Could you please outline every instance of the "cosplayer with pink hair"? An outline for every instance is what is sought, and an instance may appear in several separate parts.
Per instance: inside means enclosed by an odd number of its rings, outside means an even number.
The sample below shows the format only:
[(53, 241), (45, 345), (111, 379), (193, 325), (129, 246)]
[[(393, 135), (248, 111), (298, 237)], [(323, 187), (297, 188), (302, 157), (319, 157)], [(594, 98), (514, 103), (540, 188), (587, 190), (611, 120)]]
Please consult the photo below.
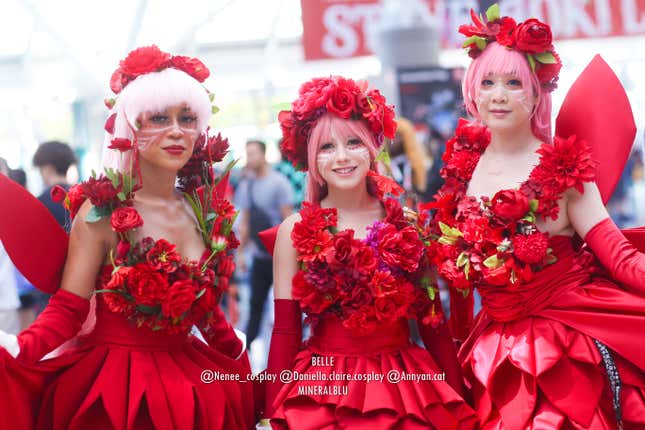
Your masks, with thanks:
[[(243, 341), (238, 338), (217, 304), (234, 268), (232, 252), (238, 243), (231, 229), (236, 210), (223, 198), (226, 182), (212, 176), (212, 164), (224, 158), (228, 143), (219, 136), (209, 136), (207, 126), (211, 113), (211, 99), (202, 83), (210, 73), (199, 59), (168, 54), (153, 45), (131, 51), (112, 76), (111, 87), (117, 98), (105, 102), (111, 110), (105, 126), (104, 172), (68, 190), (56, 190), (74, 219), (61, 284), (40, 318), (16, 337), (0, 336), (1, 393), (12, 393), (9, 400), (0, 399), (0, 420), (3, 428), (82, 429), (88, 428), (133, 429), (171, 428), (178, 429), (248, 429), (254, 424), (252, 384), (204, 379), (204, 370), (244, 378), (251, 373)], [(190, 334), (195, 325), (201, 332), (206, 343)], [(51, 356), (42, 358), (68, 340), (73, 339)]]
[[(517, 24), (511, 17), (501, 17), (495, 4), (482, 18), (472, 13), (473, 24), (459, 27), (472, 60), (464, 78), (463, 93), (466, 106), (475, 121), (460, 120), (455, 136), (447, 142), (442, 173), (445, 183), (429, 206), (434, 210), (434, 238), (428, 250), (440, 275), (447, 280), (451, 291), (451, 327), (454, 337), (463, 341), (458, 357), (483, 428), (508, 429), (633, 429), (645, 427), (645, 364), (642, 347), (635, 341), (645, 329), (645, 255), (634, 247), (645, 245), (641, 230), (630, 243), (609, 217), (604, 204), (614, 185), (602, 177), (622, 171), (622, 161), (609, 153), (608, 144), (616, 154), (632, 145), (634, 134), (632, 114), (624, 92), (614, 74), (600, 58), (595, 59), (572, 88), (558, 118), (558, 133), (568, 133), (551, 137), (551, 92), (555, 89), (561, 64), (553, 46), (549, 26), (533, 18)], [(473, 324), (473, 289), (482, 296), (482, 309)], [(610, 99), (614, 102), (609, 110), (598, 104)], [(579, 237), (586, 243), (581, 250)], [(602, 195), (595, 181), (602, 185)]]
[[(264, 415), (274, 428), (307, 429), (334, 428), (395, 428), (474, 429), (477, 425), (475, 414), (462, 398), (462, 381), (456, 362), (455, 349), (444, 322), (440, 303), (423, 248), (423, 221), (407, 216), (394, 196), (402, 192), (394, 180), (378, 175), (376, 159), (385, 138), (393, 138), (396, 128), (393, 109), (378, 91), (350, 79), (335, 76), (310, 80), (303, 85), (291, 111), (282, 111), (279, 117), (283, 134), (281, 149), (299, 169), (308, 170), (307, 197), (300, 212), (289, 217), (279, 226), (274, 251), (275, 320), (266, 372), (273, 375), (295, 372), (304, 377), (288, 381), (283, 378), (267, 384)], [(384, 376), (404, 373), (429, 375), (443, 372), (444, 377), (419, 381), (383, 380)], [(416, 319), (426, 350), (410, 342), (408, 319)], [(312, 336), (302, 345), (302, 312), (312, 329)], [(350, 376), (351, 380), (334, 380), (333, 374)], [(322, 371), (328, 378), (313, 378)]]

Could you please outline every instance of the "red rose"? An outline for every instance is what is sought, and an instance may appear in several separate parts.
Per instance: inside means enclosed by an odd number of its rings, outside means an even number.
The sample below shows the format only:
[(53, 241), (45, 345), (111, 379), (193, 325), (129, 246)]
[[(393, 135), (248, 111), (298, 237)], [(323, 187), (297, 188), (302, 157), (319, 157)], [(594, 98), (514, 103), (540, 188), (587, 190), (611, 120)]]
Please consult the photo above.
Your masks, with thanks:
[(137, 211), (131, 207), (122, 207), (114, 210), (111, 216), (110, 222), (113, 230), (118, 233), (122, 233), (134, 229), (143, 225), (143, 220)]
[(197, 81), (202, 82), (209, 77), (210, 73), (209, 69), (198, 59), (184, 56), (173, 56), (170, 60), (170, 66), (174, 68), (182, 71), (186, 73), (196, 79)]
[(309, 312), (316, 314), (320, 313), (324, 311), (333, 304), (333, 295), (329, 293), (323, 294), (314, 286), (309, 283), (305, 280), (305, 271), (299, 270), (294, 277), (292, 283), (292, 295), (295, 300), (299, 300), (303, 308)]
[(501, 219), (513, 222), (522, 218), (526, 215), (530, 208), (529, 201), (523, 193), (517, 190), (502, 190), (495, 194), (491, 201), (491, 210)]
[(325, 106), (330, 93), (334, 90), (333, 80), (330, 78), (315, 78), (302, 85), (299, 91), (299, 98), (293, 102), (292, 107), (293, 112), (299, 120), (305, 120), (315, 111), (320, 108)]
[(336, 234), (333, 239), (334, 252), (328, 256), (328, 261), (330, 260), (335, 261), (342, 265), (348, 263), (352, 255), (353, 235), (353, 231), (346, 230)]
[(168, 282), (166, 277), (156, 271), (146, 263), (140, 263), (132, 267), (128, 275), (127, 284), (129, 292), (138, 304), (149, 305), (156, 305), (163, 301), (166, 295), (168, 288)]
[(548, 248), (548, 234), (537, 232), (527, 236), (523, 235), (516, 235), (513, 239), (514, 255), (521, 261), (530, 264), (534, 264), (542, 262), (546, 256)]
[(130, 267), (121, 267), (117, 272), (113, 274), (105, 286), (105, 289), (109, 290), (113, 290), (116, 292), (108, 292), (102, 293), (103, 300), (111, 311), (117, 313), (126, 313), (131, 311), (134, 307), (134, 302), (126, 298), (123, 293), (126, 291), (126, 281), (132, 268)]
[(104, 206), (116, 200), (121, 187), (117, 188), (114, 187), (111, 180), (103, 175), (98, 178), (90, 177), (87, 181), (82, 183), (83, 192), (93, 205), (99, 207)]
[(400, 310), (397, 305), (397, 303), (390, 297), (384, 296), (375, 298), (374, 302), (374, 306), (376, 318), (382, 321), (389, 321), (395, 318)]
[(398, 231), (391, 225), (387, 225), (378, 231), (378, 236), (379, 240), (378, 247), (379, 254), (384, 262), (391, 267), (398, 267), (406, 271), (411, 272), (415, 271), (418, 267), (423, 251), (423, 244), (420, 240), (416, 231), (412, 226), (408, 226)]
[(170, 318), (180, 318), (183, 314), (189, 310), (196, 298), (196, 291), (195, 284), (190, 280), (181, 280), (173, 283), (168, 289), (166, 297), (162, 304), (161, 310), (163, 315)]
[(514, 19), (510, 17), (501, 17), (499, 24), (499, 32), (496, 37), (498, 43), (504, 46), (510, 47), (514, 47), (515, 43), (515, 35), (514, 33), (517, 25)]
[(110, 144), (107, 148), (117, 150), (121, 152), (125, 152), (130, 150), (133, 149), (133, 144), (131, 140), (126, 138), (116, 138), (112, 139)]
[(82, 184), (77, 184), (69, 188), (66, 197), (64, 201), (64, 206), (70, 213), (71, 218), (74, 219), (78, 211), (83, 203), (86, 199), (86, 196), (83, 190)]
[(116, 247), (115, 256), (115, 263), (118, 265), (123, 263), (127, 257), (127, 255), (130, 250), (131, 246), (129, 242), (125, 241), (119, 241)]
[(326, 103), (326, 107), (329, 112), (345, 119), (349, 119), (356, 107), (356, 98), (355, 96), (359, 91), (355, 84), (351, 81), (343, 78), (339, 78)]
[(60, 203), (64, 201), (66, 197), (67, 193), (67, 191), (62, 186), (58, 185), (55, 186), (50, 189), (50, 196), (52, 200), (56, 203)]
[(160, 70), (167, 67), (168, 63), (171, 58), (171, 55), (162, 51), (155, 45), (137, 48), (129, 53), (125, 59), (120, 61), (120, 68), (123, 74), (133, 77)]
[[(165, 239), (161, 239), (156, 241), (152, 248), (146, 253), (146, 259), (150, 266), (156, 270), (171, 273), (176, 271), (178, 263), (181, 261), (181, 257), (176, 251), (176, 245), (172, 244)], [(130, 228), (126, 228), (128, 231)]]
[(531, 18), (518, 25), (514, 33), (517, 49), (529, 53), (542, 53), (546, 51), (552, 50), (552, 35), (550, 27), (546, 24), (541, 22), (537, 19)]
[(361, 285), (354, 285), (349, 292), (349, 296), (342, 302), (342, 306), (347, 308), (354, 309), (359, 309), (367, 306), (371, 304), (373, 300), (373, 298), (369, 290), (365, 286)]

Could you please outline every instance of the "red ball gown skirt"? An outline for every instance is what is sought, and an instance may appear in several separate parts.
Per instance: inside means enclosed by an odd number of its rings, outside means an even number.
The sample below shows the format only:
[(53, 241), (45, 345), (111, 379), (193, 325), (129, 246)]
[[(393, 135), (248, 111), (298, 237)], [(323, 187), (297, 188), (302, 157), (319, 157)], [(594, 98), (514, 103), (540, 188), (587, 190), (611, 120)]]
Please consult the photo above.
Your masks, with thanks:
[[(459, 353), (464, 375), (471, 387), (476, 409), (480, 417), (483, 429), (507, 430), (544, 429), (617, 429), (618, 415), (622, 414), (624, 429), (645, 429), (645, 298), (629, 293), (602, 275), (589, 256), (574, 251), (570, 237), (556, 236), (551, 239), (550, 245), (559, 261), (537, 273), (531, 282), (512, 290), (493, 286), (480, 288), (483, 309), (476, 319), (475, 326)], [(618, 371), (619, 381), (613, 376), (613, 391), (609, 376), (613, 375)], [(614, 394), (619, 402), (619, 411), (613, 406)], [(602, 355), (603, 345), (607, 348)]]
[[(183, 335), (170, 335), (144, 328), (135, 328), (124, 318), (105, 309), (98, 299), (96, 327), (79, 345), (55, 358), (44, 360), (29, 368), (25, 368), (3, 351), (0, 363), (4, 367), (0, 383), (20, 390), (20, 398), (30, 403), (28, 407), (21, 407), (16, 418), (21, 426), (12, 428), (65, 429), (137, 429), (248, 429), (254, 426), (253, 396), (251, 383), (231, 382), (202, 382), (201, 375), (204, 370), (226, 374), (238, 373), (243, 380), (250, 371), (246, 365), (231, 359), (194, 338)], [(22, 387), (24, 381), (32, 382), (30, 387)], [(11, 413), (8, 408), (2, 414)], [(30, 411), (34, 418), (26, 416)]]
[[(353, 335), (336, 317), (328, 317), (316, 325), (310, 338), (296, 357), (291, 373), (293, 380), (283, 386), (274, 403), (277, 407), (271, 420), (273, 427), (280, 429), (362, 429), (379, 430), (392, 429), (407, 430), (436, 429), (441, 430), (477, 428), (476, 414), (445, 381), (439, 368), (426, 350), (410, 342), (407, 321), (403, 321), (391, 326), (379, 327), (374, 333), (363, 336)], [(388, 382), (388, 374), (391, 381), (396, 381), (402, 374), (421, 375), (438, 380)], [(384, 377), (382, 381), (337, 380), (347, 375), (356, 379), (360, 376)]]

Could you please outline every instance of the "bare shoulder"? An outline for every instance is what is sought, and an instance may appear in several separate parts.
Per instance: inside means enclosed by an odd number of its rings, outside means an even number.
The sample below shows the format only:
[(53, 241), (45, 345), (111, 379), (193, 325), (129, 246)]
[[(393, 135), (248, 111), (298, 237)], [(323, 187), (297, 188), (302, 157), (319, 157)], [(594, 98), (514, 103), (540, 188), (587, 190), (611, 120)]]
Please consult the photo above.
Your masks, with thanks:
[(293, 213), (283, 220), (278, 230), (278, 237), (282, 237), (284, 236), (289, 237), (293, 229), (294, 225), (302, 220), (301, 215), (297, 212)]
[(114, 235), (112, 231), (109, 219), (106, 217), (96, 221), (88, 221), (88, 216), (94, 207), (87, 199), (81, 206), (72, 224), (70, 235), (70, 240), (81, 239), (85, 242), (101, 244), (102, 247), (106, 245), (114, 240)]

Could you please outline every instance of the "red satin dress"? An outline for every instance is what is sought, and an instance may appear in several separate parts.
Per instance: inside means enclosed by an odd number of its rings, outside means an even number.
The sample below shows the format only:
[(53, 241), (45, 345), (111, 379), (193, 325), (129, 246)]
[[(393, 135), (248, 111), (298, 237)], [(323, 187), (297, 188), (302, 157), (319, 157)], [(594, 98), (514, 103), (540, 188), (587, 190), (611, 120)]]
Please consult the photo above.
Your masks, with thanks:
[(57, 357), (40, 361), (34, 365), (25, 365), (10, 357), (4, 349), (0, 348), (0, 383), (24, 402), (13, 409), (2, 407), (15, 415), (3, 417), (16, 428), (61, 429), (137, 429), (248, 429), (254, 426), (253, 396), (250, 383), (214, 381), (210, 383), (202, 382), (201, 374), (205, 370), (227, 374), (239, 373), (242, 380), (249, 372), (248, 367), (211, 348), (196, 338), (185, 334), (170, 335), (144, 327), (136, 328), (122, 316), (111, 313), (99, 296), (96, 311), (96, 326), (90, 334), (77, 339), (77, 344)]
[[(621, 389), (620, 400), (625, 429), (644, 429), (645, 424), (645, 347), (640, 340), (645, 332), (645, 299), (626, 292), (611, 281), (601, 276), (599, 269), (591, 265), (591, 256), (575, 251), (570, 237), (557, 236), (550, 238), (550, 245), (558, 261), (537, 274), (533, 281), (522, 285), (515, 291), (492, 286), (479, 289), (483, 308), (477, 318), (473, 329), (459, 353), (465, 376), (471, 386), (476, 408), (482, 420), (482, 429), (617, 429), (616, 413), (613, 407), (613, 392), (607, 368), (614, 364), (619, 376)], [(608, 348), (609, 362), (603, 361), (602, 347), (595, 341), (599, 341)]]
[[(375, 332), (364, 336), (358, 336), (343, 326), (340, 320), (332, 316), (328, 316), (314, 327), (312, 334), (296, 357), (291, 371), (311, 380), (294, 381), (285, 385), (280, 392), (274, 403), (279, 405), (271, 420), (274, 428), (305, 429), (403, 429), (407, 430), (436, 429), (477, 429), (476, 418), (472, 410), (445, 380), (388, 382), (388, 377), (393, 378), (402, 373), (432, 375), (441, 375), (441, 370), (427, 351), (410, 341), (407, 321), (401, 320), (396, 324), (378, 327)], [(328, 375), (383, 375), (383, 381), (321, 381), (320, 373)]]

